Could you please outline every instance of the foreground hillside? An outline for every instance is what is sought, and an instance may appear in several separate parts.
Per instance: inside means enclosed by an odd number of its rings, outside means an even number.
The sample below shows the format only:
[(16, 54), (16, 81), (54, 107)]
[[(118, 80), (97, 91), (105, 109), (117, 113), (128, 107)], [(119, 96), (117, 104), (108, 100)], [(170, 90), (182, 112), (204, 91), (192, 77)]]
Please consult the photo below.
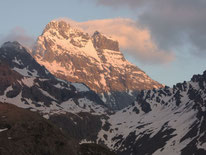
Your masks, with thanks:
[(36, 113), (28, 111), (6, 103), (0, 103), (0, 154), (5, 155), (65, 155), (116, 155), (104, 147), (94, 144), (86, 144), (78, 145), (77, 141), (68, 136), (57, 127), (47, 120), (42, 117)]
[(0, 154), (5, 155), (12, 155), (16, 154), (23, 155), (33, 155), (37, 154), (39, 155), (48, 154), (55, 155), (53, 154), (63, 155), (68, 154), (72, 155), (76, 155), (77, 153), (78, 146), (76, 142), (70, 138), (65, 136), (60, 130), (60, 129), (56, 127), (46, 120), (41, 117), (37, 114), (23, 109), (18, 108), (12, 105), (4, 103), (0, 103), (0, 144), (1, 148), (0, 150)]

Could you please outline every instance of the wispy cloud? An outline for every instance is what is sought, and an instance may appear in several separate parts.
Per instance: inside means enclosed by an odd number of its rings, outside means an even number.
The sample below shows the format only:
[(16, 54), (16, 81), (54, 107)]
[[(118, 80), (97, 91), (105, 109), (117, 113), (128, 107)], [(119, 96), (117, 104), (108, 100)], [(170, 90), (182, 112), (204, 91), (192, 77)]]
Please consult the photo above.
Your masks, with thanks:
[(15, 28), (11, 30), (8, 34), (1, 35), (0, 38), (0, 44), (3, 44), (4, 42), (11, 41), (17, 41), (28, 48), (32, 48), (35, 42), (34, 36), (33, 38), (31, 35), (27, 34), (25, 30), (23, 28), (19, 27), (15, 27)]
[(94, 20), (83, 22), (77, 22), (70, 20), (67, 21), (74, 26), (80, 27), (82, 29), (92, 35), (96, 30), (99, 31), (104, 34), (110, 36), (119, 42), (121, 50), (126, 54), (126, 53), (133, 56), (135, 58), (139, 61), (140, 61), (146, 64), (165, 63), (171, 62), (175, 58), (174, 54), (169, 51), (165, 51), (159, 48), (152, 39), (151, 36), (150, 32), (148, 29), (138, 26), (136, 22), (130, 19), (118, 18), (114, 18), (116, 19), (110, 19)]

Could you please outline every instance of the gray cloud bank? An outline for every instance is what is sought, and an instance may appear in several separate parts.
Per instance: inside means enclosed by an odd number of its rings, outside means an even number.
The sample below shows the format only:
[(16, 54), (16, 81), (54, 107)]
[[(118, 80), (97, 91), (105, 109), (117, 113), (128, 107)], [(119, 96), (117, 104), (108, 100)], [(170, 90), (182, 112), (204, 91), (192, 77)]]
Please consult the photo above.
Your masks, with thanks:
[(26, 32), (23, 28), (19, 27), (17, 27), (13, 29), (7, 34), (1, 35), (0, 38), (0, 44), (1, 46), (4, 42), (11, 41), (17, 41), (23, 45), (24, 46), (31, 49), (33, 46), (35, 42), (35, 41), (34, 37), (33, 37), (26, 33)]
[(143, 10), (142, 13), (137, 15), (138, 19), (138, 24), (148, 28), (151, 32), (152, 37), (158, 45), (160, 47), (166, 50), (166, 51), (170, 51), (175, 48), (183, 47), (187, 47), (188, 51), (190, 49), (194, 53), (199, 56), (206, 56), (206, 0), (146, 0), (108, 0), (110, 1), (104, 0), (92, 0), (97, 2), (97, 4), (109, 6), (114, 7), (118, 7), (122, 8), (127, 6), (136, 13), (139, 9)]

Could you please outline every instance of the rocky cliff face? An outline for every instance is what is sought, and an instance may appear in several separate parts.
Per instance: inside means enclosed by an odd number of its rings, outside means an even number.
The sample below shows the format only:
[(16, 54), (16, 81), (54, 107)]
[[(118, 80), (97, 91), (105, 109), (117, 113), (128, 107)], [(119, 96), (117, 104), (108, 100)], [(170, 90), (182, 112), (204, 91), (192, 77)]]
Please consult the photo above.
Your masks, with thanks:
[[(73, 82), (80, 82), (84, 83), (100, 95), (105, 102), (111, 105), (121, 108), (126, 106), (133, 97), (132, 93), (144, 89), (148, 89), (159, 88), (163, 86), (149, 77), (141, 70), (137, 67), (126, 60), (123, 55), (119, 50), (119, 46), (117, 41), (98, 32), (96, 32), (91, 36), (84, 32), (80, 30), (73, 28), (65, 21), (57, 21), (53, 20), (46, 27), (41, 36), (39, 36), (36, 45), (36, 47), (33, 51), (33, 56), (40, 64), (45, 66), (48, 70), (59, 78)], [(124, 96), (129, 99), (128, 103), (121, 103), (124, 105), (115, 105), (126, 99), (115, 97), (117, 96)], [(119, 95), (118, 92), (126, 94), (123, 95)]]
[[(94, 48), (98, 49), (96, 50), (100, 49), (101, 50), (106, 49), (114, 51), (120, 51), (119, 47), (119, 43), (116, 41), (112, 40), (112, 38), (109, 38), (101, 34), (101, 33), (97, 31), (93, 34), (92, 39)], [(122, 56), (123, 58), (123, 55)]]

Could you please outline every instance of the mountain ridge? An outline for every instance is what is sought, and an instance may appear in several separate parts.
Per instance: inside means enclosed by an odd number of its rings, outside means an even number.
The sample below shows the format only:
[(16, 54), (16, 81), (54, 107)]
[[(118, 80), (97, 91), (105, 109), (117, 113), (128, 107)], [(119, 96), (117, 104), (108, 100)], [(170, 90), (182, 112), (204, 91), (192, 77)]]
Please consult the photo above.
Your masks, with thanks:
[[(98, 97), (99, 96), (84, 84), (80, 83), (73, 83), (58, 79), (42, 66), (38, 64), (25, 48), (15, 42), (8, 42), (0, 48), (0, 68), (1, 72), (0, 77), (1, 81), (0, 84), (1, 88), (0, 97), (0, 101), (9, 103), (17, 105), (19, 107), (32, 109), (41, 113), (46, 117), (53, 114), (57, 113), (76, 112), (89, 112), (99, 114), (105, 113), (108, 109), (101, 99)], [(96, 110), (99, 109), (100, 111)]]
[[(206, 135), (206, 71), (201, 75), (194, 75), (189, 82), (178, 83), (171, 88), (167, 87), (149, 90), (143, 90), (137, 93), (135, 101), (124, 109), (116, 111), (112, 111), (99, 97), (99, 96), (84, 84), (68, 82), (57, 78), (51, 74), (43, 67), (35, 61), (25, 48), (15, 42), (9, 42), (6, 46), (0, 47), (0, 101), (39, 113), (43, 117), (49, 120), (69, 136), (76, 140), (78, 144), (87, 143), (94, 143), (106, 146), (115, 152), (119, 155), (153, 154), (163, 155), (167, 154), (178, 155), (205, 155)], [(91, 145), (89, 150), (85, 149), (85, 144), (82, 149), (88, 151), (94, 147)], [(2, 132), (6, 132), (5, 128), (0, 128)]]

